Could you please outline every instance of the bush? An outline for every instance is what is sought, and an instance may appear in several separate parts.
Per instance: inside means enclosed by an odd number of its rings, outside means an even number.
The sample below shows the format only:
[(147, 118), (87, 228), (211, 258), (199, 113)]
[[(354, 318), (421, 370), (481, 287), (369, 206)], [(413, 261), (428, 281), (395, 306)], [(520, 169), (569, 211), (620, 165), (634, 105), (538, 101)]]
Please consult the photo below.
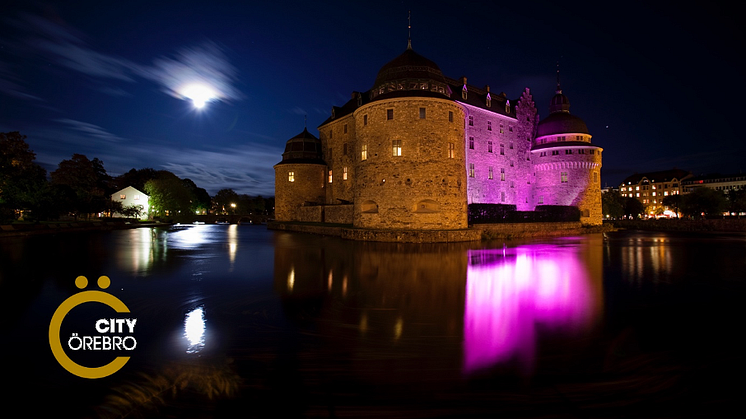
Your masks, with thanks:
[(543, 205), (537, 206), (535, 211), (517, 211), (515, 205), (495, 204), (470, 204), (468, 207), (468, 217), (469, 223), (475, 224), (484, 223), (517, 223), (540, 222), (571, 222), (580, 220), (580, 211), (577, 207), (571, 206)]

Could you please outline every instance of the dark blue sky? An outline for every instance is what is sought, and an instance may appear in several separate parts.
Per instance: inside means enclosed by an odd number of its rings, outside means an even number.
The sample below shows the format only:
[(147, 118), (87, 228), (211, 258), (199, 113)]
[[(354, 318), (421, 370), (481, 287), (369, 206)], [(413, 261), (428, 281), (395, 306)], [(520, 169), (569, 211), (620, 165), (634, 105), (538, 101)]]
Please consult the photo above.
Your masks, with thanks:
[[(562, 88), (571, 101), (571, 112), (585, 120), (596, 144), (604, 148), (603, 184), (616, 185), (629, 174), (677, 167), (699, 173), (736, 173), (745, 169), (746, 142), (740, 137), (741, 103), (746, 97), (743, 76), (744, 29), (734, 9), (711, 1), (704, 11), (679, 4), (674, 9), (650, 3), (556, 2), (448, 2), (382, 1), (378, 2), (130, 1), (24, 2), (4, 6), (0, 26), (0, 131), (22, 131), (41, 164), (49, 171), (76, 152), (101, 159), (111, 176), (136, 168), (165, 169), (192, 180), (213, 194), (222, 188), (232, 188), (239, 193), (273, 195), (273, 165), (279, 161), (286, 140), (303, 130), (305, 115), (313, 134), (334, 105), (343, 105), (352, 92), (370, 89), (379, 68), (406, 49), (408, 9), (411, 13), (413, 49), (437, 63), (448, 77), (467, 76), (471, 85), (486, 85), (515, 99), (525, 87), (530, 87), (542, 117), (547, 115), (549, 98), (554, 94), (556, 62), (560, 60)], [(208, 82), (219, 97), (198, 111), (181, 94), (182, 86), (193, 81)]]

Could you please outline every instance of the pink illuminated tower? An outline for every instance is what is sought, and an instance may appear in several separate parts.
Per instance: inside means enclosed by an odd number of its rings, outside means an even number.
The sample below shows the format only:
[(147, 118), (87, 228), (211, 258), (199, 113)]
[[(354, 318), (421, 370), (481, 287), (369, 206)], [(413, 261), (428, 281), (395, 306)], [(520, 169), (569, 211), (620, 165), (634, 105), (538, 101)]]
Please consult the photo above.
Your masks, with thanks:
[(600, 182), (600, 171), (602, 164), (602, 148), (591, 143), (591, 136), (584, 121), (569, 112), (570, 104), (569, 99), (564, 95), (560, 86), (558, 70), (557, 90), (550, 103), (550, 114), (539, 122), (531, 151), (531, 158), (535, 175), (535, 184), (533, 190), (536, 205), (554, 205), (577, 206), (581, 213), (581, 223), (588, 225), (597, 225), (602, 223), (602, 212)]

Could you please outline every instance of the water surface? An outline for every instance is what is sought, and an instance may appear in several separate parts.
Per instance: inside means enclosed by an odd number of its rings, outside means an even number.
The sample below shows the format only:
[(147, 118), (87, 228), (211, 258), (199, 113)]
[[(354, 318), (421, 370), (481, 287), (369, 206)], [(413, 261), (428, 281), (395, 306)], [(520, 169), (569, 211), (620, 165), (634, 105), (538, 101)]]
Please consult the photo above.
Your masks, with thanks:
[[(746, 277), (746, 235), (626, 232), (526, 241), (420, 245), (354, 242), (314, 235), (269, 231), (260, 226), (202, 225), (169, 229), (142, 228), (133, 230), (0, 239), (0, 331), (4, 376), (12, 388), (2, 393), (8, 413), (20, 406), (29, 413), (124, 417), (543, 417), (678, 417), (721, 412), (740, 398), (744, 347), (741, 338)], [(69, 374), (53, 359), (48, 342), (49, 321), (60, 302), (79, 291), (73, 281), (82, 274), (93, 287), (101, 274), (112, 278), (108, 291), (126, 304), (137, 321), (137, 346), (124, 368), (109, 377), (90, 381)], [(75, 309), (62, 325), (61, 336), (91, 332), (95, 319), (113, 317), (111, 310), (89, 302)], [(80, 365), (97, 366), (112, 360), (112, 353), (70, 353)]]

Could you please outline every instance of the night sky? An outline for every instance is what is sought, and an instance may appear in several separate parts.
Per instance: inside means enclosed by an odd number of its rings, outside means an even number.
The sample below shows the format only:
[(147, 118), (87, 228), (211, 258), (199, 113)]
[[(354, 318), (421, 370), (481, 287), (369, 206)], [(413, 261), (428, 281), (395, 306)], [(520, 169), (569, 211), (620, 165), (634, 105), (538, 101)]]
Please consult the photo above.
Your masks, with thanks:
[[(571, 101), (571, 112), (585, 120), (596, 144), (604, 148), (602, 184), (616, 186), (629, 174), (679, 167), (700, 174), (715, 172), (730, 174), (745, 170), (746, 144), (736, 126), (743, 119), (741, 105), (746, 98), (744, 27), (735, 9), (711, 1), (701, 8), (678, 3), (674, 9), (651, 2), (637, 3), (498, 2), (316, 1), (296, 2), (268, 1), (152, 2), (65, 1), (37, 2), (3, 2), (0, 29), (0, 132), (20, 131), (47, 172), (76, 152), (101, 159), (110, 176), (145, 167), (169, 170), (214, 194), (223, 187), (251, 195), (274, 195), (274, 164), (280, 161), (285, 141), (303, 130), (306, 116), (308, 129), (317, 136), (316, 127), (329, 116), (331, 107), (344, 105), (352, 91), (370, 90), (379, 69), (407, 48), (407, 14), (410, 9), (413, 50), (436, 62), (447, 77), (467, 76), (470, 84), (485, 86), (516, 100), (525, 87), (530, 87), (541, 116), (545, 118), (556, 84), (556, 67), (559, 60), (562, 89)], [(183, 87), (197, 82), (206, 83), (216, 97), (199, 110), (184, 95)]]

